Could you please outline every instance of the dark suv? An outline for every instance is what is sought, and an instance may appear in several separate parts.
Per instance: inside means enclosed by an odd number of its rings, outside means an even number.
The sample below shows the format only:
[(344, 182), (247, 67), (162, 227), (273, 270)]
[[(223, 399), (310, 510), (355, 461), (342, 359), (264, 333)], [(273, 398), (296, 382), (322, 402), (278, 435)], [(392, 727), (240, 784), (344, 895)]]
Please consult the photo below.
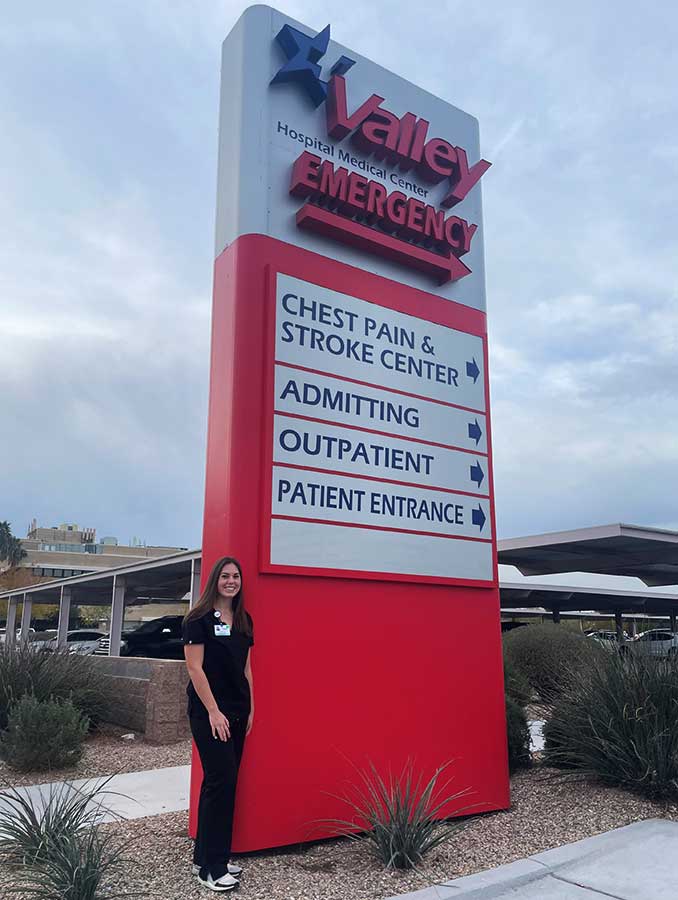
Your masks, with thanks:
[[(124, 631), (121, 636), (120, 656), (126, 656), (171, 659), (183, 659), (182, 628), (183, 616), (176, 616), (168, 615), (144, 623), (134, 630)], [(98, 648), (95, 652), (99, 655), (108, 655), (110, 640), (108, 635), (100, 640)]]

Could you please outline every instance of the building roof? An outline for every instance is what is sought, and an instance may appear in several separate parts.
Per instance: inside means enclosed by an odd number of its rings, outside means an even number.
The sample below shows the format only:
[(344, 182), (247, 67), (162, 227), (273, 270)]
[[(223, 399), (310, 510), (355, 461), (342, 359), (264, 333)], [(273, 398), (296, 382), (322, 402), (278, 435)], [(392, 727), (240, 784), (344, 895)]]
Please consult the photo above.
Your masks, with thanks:
[(73, 595), (72, 602), (93, 605), (110, 603), (112, 585), (114, 578), (125, 576), (127, 602), (131, 603), (162, 599), (177, 599), (189, 591), (192, 567), (193, 562), (201, 559), (201, 549), (196, 549), (136, 562), (75, 576), (42, 582), (38, 584), (10, 589), (0, 592), (0, 600), (24, 595), (41, 595), (32, 597), (36, 603), (59, 603), (62, 587), (70, 588)]
[(614, 575), (635, 576), (649, 586), (678, 585), (678, 531), (621, 524), (609, 525), (502, 540), (498, 542), (498, 560), (500, 564), (513, 565), (524, 575), (542, 575), (575, 572)]

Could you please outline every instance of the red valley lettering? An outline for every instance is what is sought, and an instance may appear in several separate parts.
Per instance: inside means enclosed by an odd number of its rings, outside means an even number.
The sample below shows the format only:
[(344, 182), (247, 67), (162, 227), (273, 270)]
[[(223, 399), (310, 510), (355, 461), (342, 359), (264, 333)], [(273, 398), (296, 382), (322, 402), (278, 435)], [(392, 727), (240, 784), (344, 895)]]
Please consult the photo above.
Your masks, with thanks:
[(404, 170), (415, 168), (420, 177), (433, 185), (449, 178), (449, 189), (439, 204), (446, 208), (452, 207), (465, 198), (492, 164), (482, 159), (469, 168), (467, 155), (464, 149), (453, 145), (441, 138), (428, 138), (429, 122), (407, 111), (401, 118), (380, 106), (385, 99), (374, 93), (349, 116), (345, 80), (342, 75), (333, 75), (329, 82), (326, 106), (328, 134), (339, 141), (352, 132), (354, 142), (365, 153), (370, 153), (398, 164)]

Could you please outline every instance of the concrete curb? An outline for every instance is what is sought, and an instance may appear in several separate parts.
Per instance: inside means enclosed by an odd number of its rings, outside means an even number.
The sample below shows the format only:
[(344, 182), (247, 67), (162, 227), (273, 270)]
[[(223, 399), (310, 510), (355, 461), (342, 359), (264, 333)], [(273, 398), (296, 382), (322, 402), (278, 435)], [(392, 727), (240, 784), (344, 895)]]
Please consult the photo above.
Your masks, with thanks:
[(678, 896), (678, 871), (673, 875), (672, 861), (678, 852), (678, 822), (661, 819), (649, 819), (550, 850), (483, 872), (432, 885), (422, 890), (387, 898), (393, 900), (495, 900), (512, 896), (531, 898), (583, 898), (608, 897), (661, 900)]
[(503, 892), (521, 887), (548, 875), (549, 869), (526, 858), (487, 871), (437, 884), (416, 892), (387, 898), (390, 900), (451, 900), (458, 897), (480, 899), (496, 897), (498, 891)]
[(678, 830), (678, 823), (673, 823), (668, 820), (655, 818), (640, 821), (588, 838), (535, 854), (528, 858), (543, 865), (553, 873), (557, 870), (564, 869), (573, 863), (580, 863), (584, 861), (592, 861), (608, 852), (611, 845), (616, 845), (621, 840), (633, 841), (640, 836), (645, 840), (649, 838), (653, 840), (669, 826), (674, 825)]

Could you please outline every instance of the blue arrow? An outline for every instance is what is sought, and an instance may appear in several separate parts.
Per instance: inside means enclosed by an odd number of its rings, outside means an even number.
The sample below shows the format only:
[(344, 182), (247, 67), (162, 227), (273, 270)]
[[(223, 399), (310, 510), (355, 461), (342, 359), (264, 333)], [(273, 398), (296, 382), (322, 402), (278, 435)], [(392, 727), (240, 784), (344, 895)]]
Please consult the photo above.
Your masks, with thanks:
[(486, 517), (479, 503), (477, 510), (476, 508), (472, 509), (472, 524), (479, 526), (479, 530), (482, 531), (486, 520)]
[(484, 478), (484, 474), (482, 468), (477, 460), (475, 464), (470, 466), (470, 477), (473, 482), (477, 483), (479, 488)]
[(468, 435), (470, 439), (475, 440), (476, 446), (478, 445), (482, 436), (482, 431), (477, 419), (472, 423), (468, 423)]
[(478, 366), (474, 357), (471, 362), (466, 361), (466, 372), (467, 376), (473, 379), (474, 384), (475, 384), (480, 373)]

